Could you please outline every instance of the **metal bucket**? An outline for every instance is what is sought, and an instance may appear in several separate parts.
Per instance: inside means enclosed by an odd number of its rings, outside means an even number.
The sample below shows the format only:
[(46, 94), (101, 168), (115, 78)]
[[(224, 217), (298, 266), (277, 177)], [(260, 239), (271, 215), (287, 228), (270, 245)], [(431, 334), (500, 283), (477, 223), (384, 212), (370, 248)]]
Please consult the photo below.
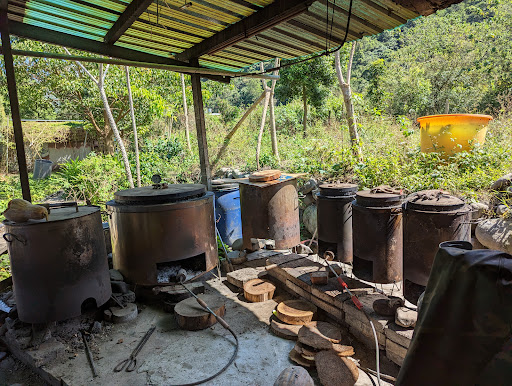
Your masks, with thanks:
[(415, 304), (419, 295), (423, 292), (428, 280), (434, 259), (440, 243), (453, 240), (470, 241), (471, 233), (471, 207), (462, 200), (439, 190), (426, 190), (411, 194), (403, 205), (403, 234), (404, 294), (407, 299)]
[(240, 199), (240, 192), (238, 183), (229, 182), (233, 180), (214, 180), (212, 183), (212, 189), (214, 194), (215, 212), (215, 219), (217, 228), (222, 238), (223, 242), (230, 246), (238, 239), (242, 238), (242, 225)]
[(159, 189), (144, 187), (115, 192), (115, 200), (107, 202), (112, 242), (114, 268), (118, 269), (129, 282), (144, 285), (158, 285), (158, 265), (180, 261), (182, 267), (196, 271), (209, 271), (215, 267), (218, 259), (214, 220), (213, 192), (206, 192), (204, 185), (192, 184), (178, 184)]
[(392, 283), (402, 281), (403, 249), (402, 214), (402, 195), (390, 193), (372, 193), (368, 190), (356, 193), (356, 199), (352, 204), (353, 245), (354, 251), (354, 263), (353, 272), (359, 278), (377, 283)]
[(249, 181), (240, 181), (240, 194), (243, 240), (245, 249), (251, 248), (251, 238), (275, 239), (276, 249), (286, 249), (294, 247), (300, 243), (299, 208), (296, 178), (291, 178), (287, 176), (281, 176), (278, 180), (266, 182), (253, 183)]
[(352, 202), (359, 187), (355, 184), (323, 184), (319, 186), (320, 190), (317, 194), (317, 217), (318, 243), (319, 255), (322, 256), (327, 251), (333, 251), (340, 262), (350, 263), (353, 259), (352, 222)]
[(104, 237), (99, 207), (90, 206), (51, 209), (49, 216), (49, 221), (41, 220), (16, 223), (4, 221), (6, 232), (3, 237), (7, 242), (11, 262), (14, 290), (20, 320), (27, 323), (43, 323), (68, 319), (80, 315), (82, 303), (91, 298), (95, 300), (97, 307), (102, 305), (111, 297), (111, 289)]
[(53, 165), (53, 162), (49, 160), (41, 159), (36, 159), (34, 163), (33, 179), (35, 180), (48, 178), (51, 174)]

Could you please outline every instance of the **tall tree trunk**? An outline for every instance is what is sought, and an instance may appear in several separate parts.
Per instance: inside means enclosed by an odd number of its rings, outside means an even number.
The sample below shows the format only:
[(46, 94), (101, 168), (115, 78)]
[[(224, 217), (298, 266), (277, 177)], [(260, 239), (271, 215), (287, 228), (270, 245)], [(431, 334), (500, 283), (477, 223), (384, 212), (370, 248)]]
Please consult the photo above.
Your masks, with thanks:
[(137, 186), (141, 188), (140, 164), (139, 154), (138, 137), (135, 117), (134, 110), (132, 94), (130, 81), (129, 68), (128, 66), (125, 66), (125, 70), (127, 83), (129, 101), (130, 113), (134, 137), (135, 152), (136, 170)]
[(189, 124), (188, 109), (186, 94), (185, 82), (183, 73), (180, 74), (182, 91), (183, 105), (185, 124), (185, 129), (187, 145), (189, 152), (192, 152), (190, 140)]
[(356, 120), (351, 95), (350, 79), (352, 63), (356, 45), (353, 41), (347, 71), (347, 81), (345, 82), (341, 69), (339, 50), (335, 52), (335, 64), (337, 76), (340, 84), (346, 110), (348, 125), (352, 151), (354, 155), (358, 160), (362, 160), (362, 156), (361, 152)]
[(303, 84), (303, 106), (304, 111), (303, 120), (303, 137), (306, 138), (307, 126), (307, 109), (308, 111), (307, 99), (306, 86), (307, 85)]
[[(276, 129), (275, 117), (274, 104), (275, 103), (274, 96), (274, 92), (276, 80), (272, 80), (271, 92), (270, 99), (270, 111), (271, 129), (272, 151), (277, 163), (280, 164), (280, 160), (278, 148)], [(279, 67), (280, 59), (276, 57), (274, 67)], [(274, 75), (278, 75), (278, 70), (274, 71)]]
[(109, 105), (107, 96), (104, 89), (104, 80), (105, 76), (103, 70), (103, 64), (99, 64), (100, 71), (99, 78), (97, 84), (107, 117), (111, 128), (118, 143), (121, 153), (126, 173), (130, 188), (134, 188), (134, 185), (130, 166), (125, 146), (123, 141), (121, 137), (115, 121), (113, 117), (111, 109)]
[[(270, 98), (270, 88), (266, 85), (266, 81), (262, 79), (265, 96), (263, 107), (262, 117), (257, 141), (256, 158), (257, 169), (260, 170), (260, 160), (261, 144), (266, 118), (268, 106)], [(262, 62), (261, 61), (260, 66), (261, 73), (265, 70)]]

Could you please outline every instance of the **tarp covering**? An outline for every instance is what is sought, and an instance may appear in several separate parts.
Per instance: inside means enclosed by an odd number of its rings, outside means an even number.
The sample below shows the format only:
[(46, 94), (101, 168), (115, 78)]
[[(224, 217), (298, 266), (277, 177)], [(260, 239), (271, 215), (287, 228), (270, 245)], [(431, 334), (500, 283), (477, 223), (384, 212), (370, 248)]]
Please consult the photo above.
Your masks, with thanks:
[(411, 344), (397, 380), (397, 385), (451, 385), (503, 385), (512, 384), (512, 256), (503, 252), (490, 250), (471, 250), (471, 244), (466, 242), (447, 242), (441, 244), (433, 265)]

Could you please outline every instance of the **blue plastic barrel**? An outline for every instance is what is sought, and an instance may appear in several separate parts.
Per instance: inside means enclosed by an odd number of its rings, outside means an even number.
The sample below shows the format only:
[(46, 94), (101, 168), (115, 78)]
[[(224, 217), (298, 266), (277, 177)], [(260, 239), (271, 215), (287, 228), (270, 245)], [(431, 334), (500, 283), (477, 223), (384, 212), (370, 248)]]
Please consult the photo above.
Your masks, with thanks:
[(214, 193), (215, 216), (216, 224), (223, 241), (230, 246), (234, 243), (233, 242), (242, 237), (241, 211), (240, 204), (240, 194), (238, 184), (228, 179), (221, 180), (212, 180), (212, 189)]

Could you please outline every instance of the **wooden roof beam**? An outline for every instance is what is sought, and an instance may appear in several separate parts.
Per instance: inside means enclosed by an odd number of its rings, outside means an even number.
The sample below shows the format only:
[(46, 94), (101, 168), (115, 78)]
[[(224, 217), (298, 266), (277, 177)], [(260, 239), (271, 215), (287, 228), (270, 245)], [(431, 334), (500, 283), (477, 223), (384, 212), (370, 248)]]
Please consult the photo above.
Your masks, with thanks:
[(206, 54), (211, 54), (226, 48), (262, 32), (294, 17), (306, 11), (315, 0), (276, 0), (275, 2), (243, 19), (186, 50), (176, 55), (176, 59), (184, 61), (199, 57)]
[(132, 0), (131, 2), (117, 20), (107, 33), (104, 38), (104, 42), (111, 45), (115, 43), (131, 26), (138, 18), (149, 6), (154, 0)]

